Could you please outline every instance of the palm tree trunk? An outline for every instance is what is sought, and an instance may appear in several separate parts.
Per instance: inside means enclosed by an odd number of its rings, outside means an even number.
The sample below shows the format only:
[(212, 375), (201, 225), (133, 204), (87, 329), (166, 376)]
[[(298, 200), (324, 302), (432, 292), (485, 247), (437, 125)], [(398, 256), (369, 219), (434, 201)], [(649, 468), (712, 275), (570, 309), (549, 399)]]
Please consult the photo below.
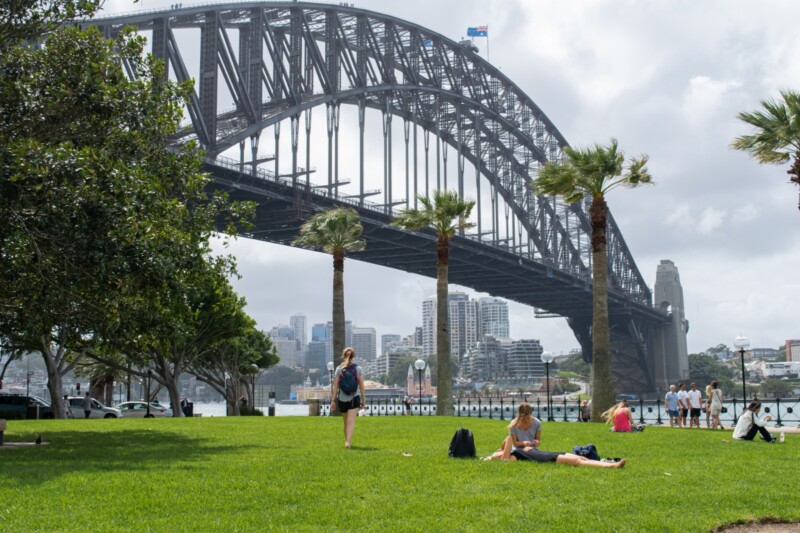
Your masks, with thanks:
[(450, 359), (449, 318), (448, 282), (449, 240), (446, 235), (440, 235), (437, 242), (437, 337), (436, 341), (437, 347), (437, 364), (438, 368), (437, 387), (437, 416), (453, 416), (452, 389), (452, 383)]
[(344, 300), (343, 279), (344, 251), (335, 251), (333, 254), (333, 265), (334, 269), (333, 278), (333, 304), (332, 315), (333, 327), (332, 350), (332, 358), (335, 364), (339, 361), (345, 347), (345, 317)]
[(591, 416), (593, 422), (602, 422), (601, 414), (611, 407), (614, 402), (614, 387), (611, 370), (612, 364), (610, 349), (610, 343), (607, 293), (608, 271), (608, 262), (606, 246), (606, 237), (607, 205), (602, 195), (593, 198), (590, 210), (592, 229), (593, 289), (592, 353), (592, 403)]

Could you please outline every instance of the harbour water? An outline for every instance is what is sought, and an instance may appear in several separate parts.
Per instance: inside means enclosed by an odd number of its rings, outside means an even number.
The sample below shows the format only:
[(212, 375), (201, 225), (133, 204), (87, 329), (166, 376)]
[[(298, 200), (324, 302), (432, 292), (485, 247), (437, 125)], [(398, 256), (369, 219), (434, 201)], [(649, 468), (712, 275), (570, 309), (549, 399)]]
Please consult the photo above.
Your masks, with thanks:
[[(226, 405), (223, 403), (194, 403), (194, 414), (202, 414), (203, 417), (213, 417), (226, 416)], [(276, 404), (276, 416), (308, 416), (308, 405), (302, 405), (296, 404), (292, 405)], [(267, 412), (267, 407), (257, 406), (258, 409)]]

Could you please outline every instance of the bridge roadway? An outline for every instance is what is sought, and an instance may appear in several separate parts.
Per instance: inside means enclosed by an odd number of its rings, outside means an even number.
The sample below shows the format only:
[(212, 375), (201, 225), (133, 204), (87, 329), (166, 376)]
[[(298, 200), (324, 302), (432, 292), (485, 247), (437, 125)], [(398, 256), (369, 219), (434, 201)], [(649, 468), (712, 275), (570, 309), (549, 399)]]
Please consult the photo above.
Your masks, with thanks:
[[(257, 176), (240, 171), (236, 163), (219, 160), (206, 160), (204, 170), (214, 178), (209, 189), (227, 192), (232, 200), (254, 202), (258, 205), (253, 229), (241, 235), (248, 238), (287, 245), (296, 237), (303, 222), (316, 212), (339, 206), (356, 208), (361, 217), (367, 244), (365, 251), (348, 254), (349, 258), (436, 278), (436, 235), (432, 230), (408, 231), (390, 227), (391, 217), (382, 206), (366, 204), (360, 208), (356, 199), (334, 198), (323, 188), (306, 187), (299, 179), (294, 187), (292, 180), (261, 173)], [(455, 236), (451, 242), (449, 282), (541, 309), (552, 314), (583, 321), (592, 320), (592, 292), (591, 279), (581, 279), (515, 253), (504, 247), (491, 245), (465, 236)], [(610, 320), (623, 323), (632, 318), (654, 325), (662, 324), (668, 321), (667, 315), (651, 307), (632, 300), (621, 291), (609, 287), (608, 305)]]

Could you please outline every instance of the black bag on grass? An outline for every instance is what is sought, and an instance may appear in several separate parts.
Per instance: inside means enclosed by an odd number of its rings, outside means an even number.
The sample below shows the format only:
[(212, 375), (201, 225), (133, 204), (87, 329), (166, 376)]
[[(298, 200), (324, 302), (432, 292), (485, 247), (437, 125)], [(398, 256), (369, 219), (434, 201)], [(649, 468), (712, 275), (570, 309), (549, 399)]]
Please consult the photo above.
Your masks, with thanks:
[(467, 428), (460, 428), (455, 433), (450, 443), (448, 456), (454, 458), (476, 458), (476, 451), (473, 434)]
[(594, 444), (588, 444), (584, 446), (575, 446), (573, 449), (573, 453), (576, 455), (582, 456), (588, 459), (596, 460), (600, 460), (601, 458)]

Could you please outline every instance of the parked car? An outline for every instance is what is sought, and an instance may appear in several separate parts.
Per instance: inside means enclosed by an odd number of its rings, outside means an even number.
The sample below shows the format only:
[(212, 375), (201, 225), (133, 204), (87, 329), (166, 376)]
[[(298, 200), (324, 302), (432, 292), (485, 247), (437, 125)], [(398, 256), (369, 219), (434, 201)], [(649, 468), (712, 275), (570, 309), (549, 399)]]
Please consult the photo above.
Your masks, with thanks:
[(53, 410), (49, 402), (39, 397), (14, 394), (0, 394), (0, 418), (9, 419), (35, 419), (38, 411), (38, 418), (49, 419), (53, 419), (54, 415)]
[[(143, 401), (131, 401), (122, 403), (116, 406), (124, 415), (127, 418), (147, 418), (147, 403)], [(172, 417), (174, 412), (162, 405), (158, 405), (151, 401), (150, 408), (150, 412), (149, 417)]]
[[(106, 406), (92, 397), (92, 406), (89, 418), (120, 418), (124, 416), (119, 409)], [(67, 398), (68, 400), (75, 419), (79, 419), (84, 417), (84, 397), (76, 396), (72, 396)]]

